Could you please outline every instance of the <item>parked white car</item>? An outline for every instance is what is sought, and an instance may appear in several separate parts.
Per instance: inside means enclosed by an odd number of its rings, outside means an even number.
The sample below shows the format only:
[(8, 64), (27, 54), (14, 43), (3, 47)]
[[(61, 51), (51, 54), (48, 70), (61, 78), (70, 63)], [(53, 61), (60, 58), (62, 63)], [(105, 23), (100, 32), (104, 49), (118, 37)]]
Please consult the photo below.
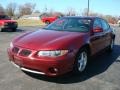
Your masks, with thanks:
[(119, 26), (120, 28), (120, 21), (119, 19), (117, 23)]

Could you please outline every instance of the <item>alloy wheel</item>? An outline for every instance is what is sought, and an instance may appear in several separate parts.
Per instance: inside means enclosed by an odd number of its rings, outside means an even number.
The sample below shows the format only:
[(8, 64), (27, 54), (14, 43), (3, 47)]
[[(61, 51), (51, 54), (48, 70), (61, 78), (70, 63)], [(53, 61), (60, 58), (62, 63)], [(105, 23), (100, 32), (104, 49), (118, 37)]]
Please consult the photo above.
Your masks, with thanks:
[(87, 54), (84, 50), (83, 53), (82, 51), (78, 57), (78, 58), (77, 62), (78, 61), (77, 65), (79, 73), (80, 72), (81, 72), (85, 70), (87, 63), (87, 58), (88, 60)]
[(114, 44), (114, 40), (112, 39), (110, 47), (112, 51)]

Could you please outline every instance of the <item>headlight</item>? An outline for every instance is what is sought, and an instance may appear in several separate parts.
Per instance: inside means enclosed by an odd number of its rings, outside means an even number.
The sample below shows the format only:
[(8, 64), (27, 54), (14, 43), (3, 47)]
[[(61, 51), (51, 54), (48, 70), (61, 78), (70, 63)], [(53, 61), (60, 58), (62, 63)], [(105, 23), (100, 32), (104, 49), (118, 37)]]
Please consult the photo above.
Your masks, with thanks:
[(13, 48), (14, 47), (12, 41), (10, 44), (10, 48)]
[(53, 57), (62, 56), (68, 53), (68, 50), (56, 50), (54, 51), (40, 51), (38, 52), (38, 56), (46, 56)]

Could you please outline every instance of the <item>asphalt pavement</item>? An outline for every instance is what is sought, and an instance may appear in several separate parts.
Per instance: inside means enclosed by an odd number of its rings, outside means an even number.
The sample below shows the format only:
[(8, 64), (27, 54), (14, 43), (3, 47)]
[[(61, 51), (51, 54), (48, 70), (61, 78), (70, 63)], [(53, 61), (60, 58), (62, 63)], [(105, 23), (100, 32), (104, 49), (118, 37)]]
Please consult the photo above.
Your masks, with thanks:
[(52, 78), (44, 76), (23, 72), (19, 69), (13, 66), (8, 59), (7, 52), (7, 48), (8, 48), (10, 43), (13, 38), (23, 33), (30, 31), (35, 31), (39, 29), (41, 27), (19, 27), (17, 31), (18, 32), (0, 32), (0, 90), (120, 90), (120, 28), (116, 26), (114, 26), (116, 35), (114, 50), (111, 54), (106, 53), (108, 52), (103, 52), (99, 55), (96, 56), (88, 66), (86, 70), (86, 71), (79, 75), (74, 75), (70, 73), (61, 77), (56, 78)]

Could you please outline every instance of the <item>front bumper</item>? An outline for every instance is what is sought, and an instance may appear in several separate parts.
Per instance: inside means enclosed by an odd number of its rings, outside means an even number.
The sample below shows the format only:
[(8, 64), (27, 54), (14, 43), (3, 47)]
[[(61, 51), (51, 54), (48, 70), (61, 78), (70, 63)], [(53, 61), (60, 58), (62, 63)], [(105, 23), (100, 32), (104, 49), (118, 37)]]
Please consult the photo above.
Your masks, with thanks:
[(17, 25), (6, 25), (2, 28), (7, 29), (15, 29), (19, 26)]
[(1, 29), (15, 29), (19, 26), (18, 25), (13, 23), (14, 24), (9, 24), (0, 26)]
[(33, 70), (28, 69), (23, 67), (18, 66), (18, 65), (11, 61), (12, 64), (16, 67), (21, 69), (21, 70), (33, 73), (45, 75), (45, 73)]
[(74, 54), (72, 52), (70, 53), (66, 56), (61, 57), (57, 58), (44, 58), (46, 57), (42, 58), (38, 58), (24, 57), (19, 55), (15, 55), (10, 48), (9, 50), (8, 48), (8, 53), (9, 59), (13, 64), (22, 70), (25, 71), (33, 73), (45, 75), (50, 76), (58, 76), (66, 73), (72, 70), (73, 69), (74, 61), (75, 57), (74, 59)]

